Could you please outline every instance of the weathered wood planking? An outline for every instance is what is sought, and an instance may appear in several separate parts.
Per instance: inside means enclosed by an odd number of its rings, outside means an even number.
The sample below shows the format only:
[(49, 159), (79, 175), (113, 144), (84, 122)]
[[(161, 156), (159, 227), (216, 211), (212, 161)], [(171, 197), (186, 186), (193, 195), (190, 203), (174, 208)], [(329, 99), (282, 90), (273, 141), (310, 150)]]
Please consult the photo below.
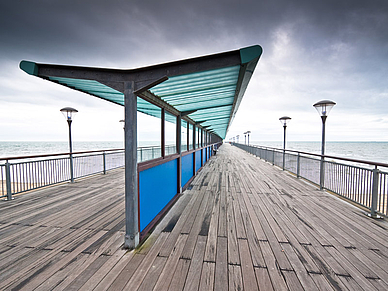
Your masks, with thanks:
[(388, 290), (388, 226), (386, 222), (373, 220), (365, 216), (361, 210), (245, 152), (229, 145), (223, 145), (196, 176), (189, 188), (172, 208), (143, 245), (137, 250), (129, 252), (122, 249), (124, 224), (123, 171), (84, 180), (73, 184), (65, 184), (20, 195), (17, 200), (0, 204), (0, 212), (5, 214), (0, 219), (0, 289), (47, 290), (262, 290)]

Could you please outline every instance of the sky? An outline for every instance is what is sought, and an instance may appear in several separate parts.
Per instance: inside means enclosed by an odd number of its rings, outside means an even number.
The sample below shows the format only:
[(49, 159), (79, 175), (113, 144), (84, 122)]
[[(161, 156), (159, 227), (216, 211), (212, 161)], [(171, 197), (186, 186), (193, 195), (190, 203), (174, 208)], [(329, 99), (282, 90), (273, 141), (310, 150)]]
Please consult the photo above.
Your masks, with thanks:
[[(328, 99), (337, 103), (330, 113), (326, 125), (326, 141), (388, 141), (388, 0), (328, 0), (324, 1), (308, 0), (251, 0), (198, 0), (187, 1), (177, 0), (126, 0), (65, 0), (0, 0), (0, 141), (66, 141), (68, 137), (67, 124), (59, 110), (64, 107), (74, 107), (79, 111), (72, 124), (73, 141), (119, 141), (123, 139), (122, 123), (118, 121), (124, 118), (125, 108), (29, 75), (19, 69), (20, 60), (42, 63), (130, 69), (237, 49), (257, 44), (262, 46), (263, 53), (225, 140), (249, 130), (253, 141), (278, 141), (283, 139), (283, 128), (278, 119), (283, 116), (292, 117), (287, 129), (287, 141), (321, 141), (321, 119), (312, 105), (318, 101)], [(138, 113), (139, 140), (153, 140), (159, 138), (158, 121)]]

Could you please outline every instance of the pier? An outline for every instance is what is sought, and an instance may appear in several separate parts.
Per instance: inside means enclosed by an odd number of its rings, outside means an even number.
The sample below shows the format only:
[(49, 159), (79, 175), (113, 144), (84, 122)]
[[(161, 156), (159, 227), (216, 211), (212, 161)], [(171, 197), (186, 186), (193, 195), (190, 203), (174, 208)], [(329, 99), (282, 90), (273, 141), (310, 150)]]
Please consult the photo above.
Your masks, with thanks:
[(384, 220), (374, 220), (365, 215), (364, 211), (271, 164), (229, 144), (224, 144), (205, 164), (169, 211), (135, 250), (129, 251), (123, 248), (125, 231), (124, 170), (118, 169), (78, 181), (36, 190), (17, 196), (15, 200), (0, 203), (0, 289), (9, 290), (236, 290), (388, 290), (388, 223)]

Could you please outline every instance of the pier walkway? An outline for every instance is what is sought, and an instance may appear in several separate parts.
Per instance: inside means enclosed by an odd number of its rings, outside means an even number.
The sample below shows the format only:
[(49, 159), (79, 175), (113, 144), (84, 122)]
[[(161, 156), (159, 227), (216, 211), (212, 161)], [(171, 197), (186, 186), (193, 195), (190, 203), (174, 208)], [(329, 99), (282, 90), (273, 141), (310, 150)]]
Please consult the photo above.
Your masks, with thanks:
[(235, 147), (224, 144), (199, 173), (185, 192), (141, 247), (131, 252), (122, 249), (124, 232), (124, 169), (117, 170), (70, 184), (64, 184), (20, 195), (13, 201), (0, 203), (0, 290), (223, 290), (388, 290), (388, 225), (386, 221), (370, 219), (359, 209)]

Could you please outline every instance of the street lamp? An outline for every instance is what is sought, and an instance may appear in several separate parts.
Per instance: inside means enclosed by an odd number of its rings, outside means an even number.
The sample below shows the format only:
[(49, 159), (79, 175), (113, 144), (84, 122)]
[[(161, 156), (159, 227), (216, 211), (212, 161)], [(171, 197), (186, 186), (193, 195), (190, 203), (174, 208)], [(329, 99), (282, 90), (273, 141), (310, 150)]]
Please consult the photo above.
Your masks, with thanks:
[(72, 146), (71, 128), (72, 118), (72, 117), (79, 111), (75, 109), (70, 107), (65, 107), (60, 110), (66, 119), (68, 123), (69, 131), (69, 140), (70, 158), (70, 167), (71, 183), (74, 183), (73, 163)]
[(313, 105), (321, 117), (322, 121), (322, 144), (320, 168), (320, 190), (322, 190), (324, 186), (324, 163), (325, 143), (325, 123), (328, 115), (331, 110), (336, 103), (332, 101), (328, 100), (323, 100), (318, 102)]
[(245, 139), (245, 143), (243, 144), (246, 144), (246, 136), (247, 132), (242, 133), (244, 134)]
[(249, 144), (249, 134), (252, 132), (248, 131), (245, 133), (247, 133), (248, 139), (248, 146)]
[(284, 133), (283, 152), (283, 171), (285, 168), (285, 156), (286, 140), (286, 130), (287, 124), (291, 119), (291, 118), (287, 116), (284, 116), (280, 118), (279, 119), (282, 124), (284, 129)]

